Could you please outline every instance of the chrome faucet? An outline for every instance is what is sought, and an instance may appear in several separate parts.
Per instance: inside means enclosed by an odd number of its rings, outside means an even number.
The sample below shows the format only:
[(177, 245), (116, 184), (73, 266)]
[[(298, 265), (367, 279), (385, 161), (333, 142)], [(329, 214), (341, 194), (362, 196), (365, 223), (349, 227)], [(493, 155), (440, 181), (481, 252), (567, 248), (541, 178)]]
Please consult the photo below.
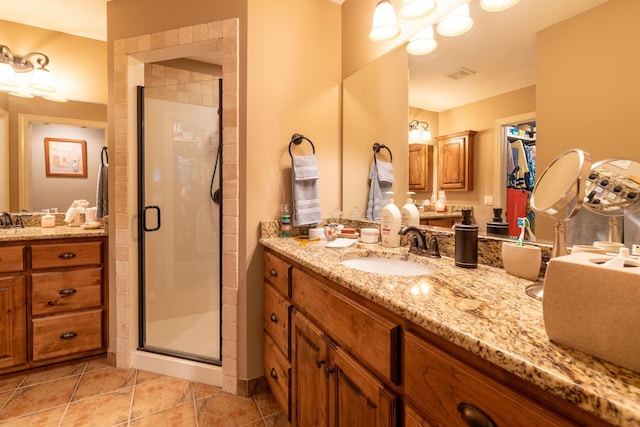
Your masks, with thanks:
[(13, 224), (12, 223), (11, 215), (7, 212), (0, 212), (0, 228), (11, 228)]
[(400, 235), (405, 235), (410, 232), (413, 232), (413, 237), (410, 241), (409, 251), (421, 255), (426, 254), (426, 249), (427, 245), (425, 236), (420, 229), (414, 226), (407, 226), (402, 228), (399, 232)]

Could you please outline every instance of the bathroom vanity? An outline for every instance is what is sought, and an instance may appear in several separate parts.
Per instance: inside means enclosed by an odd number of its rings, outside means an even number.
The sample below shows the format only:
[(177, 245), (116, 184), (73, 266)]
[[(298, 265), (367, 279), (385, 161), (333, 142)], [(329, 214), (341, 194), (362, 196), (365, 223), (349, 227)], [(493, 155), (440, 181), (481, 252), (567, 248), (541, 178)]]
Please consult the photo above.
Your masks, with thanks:
[(91, 230), (80, 227), (60, 226), (48, 229), (33, 227), (0, 230), (0, 328), (4, 333), (0, 335), (0, 374), (7, 373), (103, 353), (107, 352), (108, 334), (107, 236), (104, 229)]
[[(402, 248), (392, 249), (360, 244), (342, 249), (326, 249), (322, 242), (300, 246), (294, 239), (264, 238), (260, 241), (265, 248), (264, 266), (265, 375), (276, 399), (288, 413), (293, 425), (406, 426), (448, 425), (596, 426), (603, 425), (640, 426), (640, 374), (550, 342), (545, 334), (541, 302), (527, 296), (524, 289), (533, 282), (507, 275), (504, 270), (481, 265), (472, 271), (454, 267), (452, 259), (417, 258)], [(391, 258), (407, 258), (436, 268), (431, 275), (413, 277), (370, 273), (353, 269), (339, 263), (344, 259), (373, 255)]]

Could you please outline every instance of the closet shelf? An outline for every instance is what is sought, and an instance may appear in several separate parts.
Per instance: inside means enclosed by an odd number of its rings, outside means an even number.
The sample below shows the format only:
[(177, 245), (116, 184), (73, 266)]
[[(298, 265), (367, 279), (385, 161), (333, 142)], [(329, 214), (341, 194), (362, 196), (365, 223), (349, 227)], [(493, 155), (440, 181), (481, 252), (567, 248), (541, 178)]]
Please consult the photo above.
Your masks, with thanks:
[(515, 141), (516, 140), (520, 140), (524, 142), (536, 142), (536, 138), (534, 137), (521, 136), (511, 135), (507, 135), (507, 139)]

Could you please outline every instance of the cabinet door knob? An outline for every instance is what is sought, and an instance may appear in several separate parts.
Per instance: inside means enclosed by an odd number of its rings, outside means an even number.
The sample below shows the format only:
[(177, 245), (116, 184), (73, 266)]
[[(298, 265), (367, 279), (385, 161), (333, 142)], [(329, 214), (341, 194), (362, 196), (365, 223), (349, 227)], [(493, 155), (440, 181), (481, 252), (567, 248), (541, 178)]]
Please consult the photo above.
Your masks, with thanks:
[(60, 339), (71, 339), (79, 335), (75, 332), (67, 332), (60, 335)]
[(333, 372), (334, 374), (334, 369), (327, 366), (325, 366), (324, 372), (326, 377), (329, 378), (329, 377)]
[(270, 373), (270, 375), (272, 378), (277, 380), (278, 378), (277, 372), (276, 372), (275, 368), (271, 368)]
[(325, 360), (319, 359), (316, 358), (316, 364), (317, 368), (321, 368), (321, 366), (325, 364)]
[(464, 423), (470, 427), (497, 427), (491, 418), (480, 409), (470, 404), (463, 402), (458, 404), (457, 408)]
[(60, 291), (59, 294), (64, 296), (67, 295), (71, 295), (76, 293), (77, 291), (76, 289), (70, 288), (65, 288)]
[(67, 252), (60, 254), (58, 257), (62, 259), (71, 259), (76, 257), (77, 256), (75, 253), (71, 252)]
[(270, 321), (272, 321), (274, 323), (278, 323), (278, 319), (275, 313), (271, 313), (270, 317)]
[(270, 272), (270, 275), (273, 277), (278, 277), (278, 273), (276, 269), (274, 268), (272, 268)]

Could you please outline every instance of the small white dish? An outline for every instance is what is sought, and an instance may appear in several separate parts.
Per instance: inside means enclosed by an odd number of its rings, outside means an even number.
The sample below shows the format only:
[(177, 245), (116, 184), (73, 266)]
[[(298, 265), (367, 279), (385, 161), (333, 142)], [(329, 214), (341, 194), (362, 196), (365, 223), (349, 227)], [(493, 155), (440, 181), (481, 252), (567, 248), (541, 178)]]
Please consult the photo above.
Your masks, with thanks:
[(353, 245), (358, 240), (347, 238), (338, 238), (326, 245), (326, 247), (337, 248), (347, 247)]

